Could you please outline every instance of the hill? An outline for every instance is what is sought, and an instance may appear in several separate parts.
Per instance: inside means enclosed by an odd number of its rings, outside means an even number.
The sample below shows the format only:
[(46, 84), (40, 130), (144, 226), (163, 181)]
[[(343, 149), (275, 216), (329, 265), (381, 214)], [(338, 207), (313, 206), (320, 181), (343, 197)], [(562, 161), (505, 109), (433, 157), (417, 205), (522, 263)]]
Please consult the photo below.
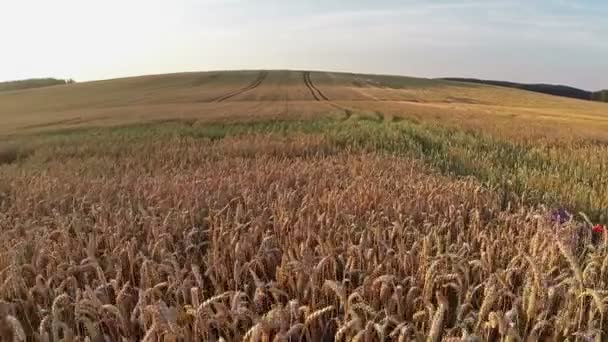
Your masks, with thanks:
[(19, 90), (44, 87), (69, 84), (76, 83), (70, 79), (67, 80), (51, 78), (40, 78), (38, 79), (32, 79), (12, 81), (4, 82), (0, 82), (0, 92), (7, 91)]
[(485, 80), (469, 78), (442, 78), (446, 80), (475, 83), (490, 85), (507, 87), (553, 95), (588, 100), (592, 99), (592, 92), (568, 86), (548, 84), (527, 84), (504, 81), (489, 80)]
[(181, 73), (135, 77), (72, 84), (68, 87), (48, 87), (6, 92), (0, 92), (0, 134), (94, 126), (110, 126), (149, 121), (183, 119), (202, 121), (231, 121), (243, 119), (298, 119), (363, 111), (382, 114), (387, 117), (405, 117), (417, 120), (433, 120), (469, 126), (486, 126), (489, 117), (495, 125), (515, 119), (526, 129), (553, 124), (584, 127), (584, 134), (602, 135), (608, 121), (605, 104), (579, 101), (503, 87), (496, 87), (479, 84), (397, 76), (286, 70), (246, 70)]

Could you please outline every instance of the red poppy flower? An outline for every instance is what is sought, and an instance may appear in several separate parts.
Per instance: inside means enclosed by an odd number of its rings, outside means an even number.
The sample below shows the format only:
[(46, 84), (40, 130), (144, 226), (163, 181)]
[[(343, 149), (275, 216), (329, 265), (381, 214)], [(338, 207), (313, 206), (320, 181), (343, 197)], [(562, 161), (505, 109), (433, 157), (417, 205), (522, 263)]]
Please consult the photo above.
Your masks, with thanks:
[(599, 224), (597, 225), (592, 228), (593, 232), (598, 233), (603, 233), (605, 229), (605, 227)]

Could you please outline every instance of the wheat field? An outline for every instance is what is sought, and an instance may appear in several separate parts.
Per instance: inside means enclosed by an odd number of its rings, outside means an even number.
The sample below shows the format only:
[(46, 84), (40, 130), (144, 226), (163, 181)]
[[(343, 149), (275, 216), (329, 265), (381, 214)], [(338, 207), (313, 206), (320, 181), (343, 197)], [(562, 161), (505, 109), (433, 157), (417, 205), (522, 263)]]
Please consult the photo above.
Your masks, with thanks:
[(163, 120), (185, 119), (206, 122), (254, 120), (276, 120), (309, 119), (354, 112), (377, 112), (388, 117), (406, 118), (444, 123), (501, 134), (510, 133), (509, 138), (525, 137), (542, 130), (543, 135), (552, 134), (559, 138), (573, 135), (604, 139), (608, 126), (608, 104), (563, 98), (513, 89), (439, 80), (394, 76), (277, 70), (261, 71), (231, 71), (169, 74), (80, 83), (61, 86), (0, 93), (0, 136), (23, 133), (96, 126), (113, 126)]
[[(493, 87), (445, 84), (438, 81), (380, 76), (275, 71), (259, 72), (184, 74), (99, 82), (0, 95), (0, 117), (23, 111), (5, 124), (0, 147), (0, 341), (602, 341), (607, 339), (608, 233), (594, 233), (590, 226), (608, 221), (608, 153), (600, 131), (607, 106)], [(558, 223), (551, 217), (557, 207), (571, 211), (571, 219)], [(171, 117), (168, 108), (185, 115)], [(193, 103), (203, 94), (207, 102)]]

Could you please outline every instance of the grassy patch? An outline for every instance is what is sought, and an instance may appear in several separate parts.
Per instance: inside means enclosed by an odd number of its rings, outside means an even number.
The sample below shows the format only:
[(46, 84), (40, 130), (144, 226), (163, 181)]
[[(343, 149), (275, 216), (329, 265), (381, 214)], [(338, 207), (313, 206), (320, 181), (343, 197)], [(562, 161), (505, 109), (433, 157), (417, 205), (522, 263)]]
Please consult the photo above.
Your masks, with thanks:
[(17, 160), (18, 156), (18, 152), (16, 148), (12, 146), (0, 146), (0, 165), (5, 164), (9, 164)]
[(0, 165), (7, 164), (12, 164), (20, 160), (25, 159), (32, 153), (29, 149), (23, 148), (15, 144), (7, 143), (9, 144), (0, 143)]

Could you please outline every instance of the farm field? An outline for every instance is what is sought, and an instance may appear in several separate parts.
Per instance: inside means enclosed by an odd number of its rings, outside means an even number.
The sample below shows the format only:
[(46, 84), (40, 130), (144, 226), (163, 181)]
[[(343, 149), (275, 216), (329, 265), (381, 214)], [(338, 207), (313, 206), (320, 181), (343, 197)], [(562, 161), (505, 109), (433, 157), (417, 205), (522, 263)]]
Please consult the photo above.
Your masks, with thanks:
[[(157, 75), (0, 93), (0, 340), (85, 341), (199, 341), (429, 341), (608, 340), (608, 232), (594, 232), (591, 226), (608, 224), (608, 104), (569, 99), (498, 87), (406, 77), (294, 71), (243, 71)], [(561, 223), (551, 218), (559, 207), (573, 216)]]
[(551, 96), (505, 88), (447, 81), (393, 76), (293, 71), (234, 71), (172, 74), (119, 79), (0, 93), (0, 135), (93, 126), (107, 126), (163, 120), (190, 119), (203, 122), (234, 121), (245, 119), (284, 120), (314, 118), (333, 113), (341, 115), (349, 111), (376, 113), (389, 117), (405, 117), (459, 125), (505, 134), (516, 132), (510, 136), (522, 137), (544, 131), (542, 136), (551, 135), (548, 128), (561, 139), (563, 129), (571, 135), (604, 139), (608, 123), (605, 104)]

